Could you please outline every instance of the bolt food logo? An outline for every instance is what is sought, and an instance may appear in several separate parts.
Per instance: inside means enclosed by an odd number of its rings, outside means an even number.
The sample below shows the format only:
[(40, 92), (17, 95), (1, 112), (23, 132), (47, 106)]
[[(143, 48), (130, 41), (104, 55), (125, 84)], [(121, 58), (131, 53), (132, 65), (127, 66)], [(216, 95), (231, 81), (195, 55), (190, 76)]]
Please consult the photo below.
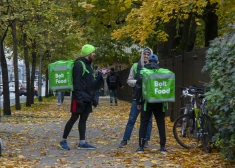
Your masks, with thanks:
[(55, 77), (56, 81), (55, 79), (56, 84), (62, 84), (67, 83), (67, 79), (65, 79), (65, 75), (62, 73), (59, 74), (55, 73)]
[(154, 81), (154, 88), (155, 86), (154, 93), (157, 94), (169, 94), (170, 92), (170, 88), (167, 88), (167, 82), (165, 81), (160, 82), (158, 81)]

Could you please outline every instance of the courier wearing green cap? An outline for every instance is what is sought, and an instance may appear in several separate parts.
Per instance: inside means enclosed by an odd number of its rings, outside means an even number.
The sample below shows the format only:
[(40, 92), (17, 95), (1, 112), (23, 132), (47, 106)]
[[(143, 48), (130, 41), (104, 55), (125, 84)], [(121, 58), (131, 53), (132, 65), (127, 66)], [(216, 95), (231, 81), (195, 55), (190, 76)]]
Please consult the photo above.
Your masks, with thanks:
[(82, 48), (82, 56), (86, 56), (90, 54), (95, 51), (95, 47), (89, 44), (85, 44)]
[(95, 53), (94, 54), (95, 48), (95, 47), (89, 44), (85, 44), (82, 48), (81, 52), (82, 56), (91, 61), (91, 63), (94, 59)]

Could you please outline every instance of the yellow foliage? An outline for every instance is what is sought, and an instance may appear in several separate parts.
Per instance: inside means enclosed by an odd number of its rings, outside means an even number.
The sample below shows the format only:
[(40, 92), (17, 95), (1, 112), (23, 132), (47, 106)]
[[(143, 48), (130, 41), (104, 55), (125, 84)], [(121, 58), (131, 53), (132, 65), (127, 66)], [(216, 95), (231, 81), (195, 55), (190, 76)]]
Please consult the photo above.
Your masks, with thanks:
[[(131, 37), (135, 41), (139, 41), (140, 44), (144, 44), (150, 35), (155, 34), (157, 40), (161, 42), (167, 40), (165, 33), (156, 33), (159, 31), (162, 23), (168, 23), (173, 17), (179, 19), (177, 20), (187, 19), (190, 13), (196, 13), (198, 17), (202, 15), (208, 2), (209, 1), (203, 0), (180, 0), (182, 1), (174, 0), (144, 0), (141, 7), (137, 9), (137, 8), (133, 9), (128, 15), (126, 19), (128, 24), (112, 32), (112, 38), (116, 39), (120, 39), (122, 37)], [(219, 24), (221, 25), (222, 31), (228, 27), (228, 23), (235, 23), (235, 17), (234, 15), (235, 11), (235, 1), (210, 0), (211, 5), (216, 2), (218, 7), (216, 12), (219, 17)], [(202, 25), (198, 20), (196, 25)], [(174, 10), (174, 16), (172, 15)], [(125, 2), (131, 2), (130, 1)]]

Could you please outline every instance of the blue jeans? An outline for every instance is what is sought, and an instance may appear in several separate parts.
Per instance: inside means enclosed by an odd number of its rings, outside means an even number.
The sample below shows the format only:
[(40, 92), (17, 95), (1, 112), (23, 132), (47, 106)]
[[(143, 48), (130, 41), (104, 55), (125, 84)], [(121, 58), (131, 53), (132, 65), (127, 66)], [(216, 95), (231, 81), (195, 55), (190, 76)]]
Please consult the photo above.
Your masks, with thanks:
[(98, 88), (96, 91), (95, 89), (95, 98), (97, 102), (97, 106), (99, 102), (99, 100), (100, 92)]
[(64, 93), (62, 92), (57, 92), (58, 96), (57, 97), (58, 103), (61, 103), (59, 104), (63, 103), (64, 97)]
[[(135, 100), (132, 101), (132, 105), (131, 107), (128, 121), (126, 127), (123, 138), (125, 140), (130, 140), (131, 134), (133, 130), (133, 128), (137, 119), (138, 116), (140, 112), (137, 108), (137, 104)], [(149, 141), (150, 139), (152, 127), (152, 116), (151, 118), (148, 125), (146, 136), (146, 140)]]
[(113, 96), (116, 104), (117, 102), (117, 95), (116, 90), (109, 90), (110, 94), (110, 103), (114, 102), (113, 101)]

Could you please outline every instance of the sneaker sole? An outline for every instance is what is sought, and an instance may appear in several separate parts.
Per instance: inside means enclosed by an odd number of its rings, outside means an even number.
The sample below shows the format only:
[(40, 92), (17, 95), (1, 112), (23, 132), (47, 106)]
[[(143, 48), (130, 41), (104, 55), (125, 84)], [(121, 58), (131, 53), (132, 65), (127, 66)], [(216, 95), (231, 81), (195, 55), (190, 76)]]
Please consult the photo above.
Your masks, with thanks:
[(137, 151), (139, 152), (135, 152), (138, 153), (144, 153), (144, 151)]
[(119, 148), (125, 148), (127, 145), (123, 146), (119, 146)]
[(60, 149), (65, 150), (70, 150), (70, 148), (68, 149), (62, 148), (59, 144)]
[(97, 148), (85, 148), (77, 147), (78, 150), (93, 150)]
[(167, 152), (160, 151), (162, 152), (159, 153), (163, 154), (167, 154)]

